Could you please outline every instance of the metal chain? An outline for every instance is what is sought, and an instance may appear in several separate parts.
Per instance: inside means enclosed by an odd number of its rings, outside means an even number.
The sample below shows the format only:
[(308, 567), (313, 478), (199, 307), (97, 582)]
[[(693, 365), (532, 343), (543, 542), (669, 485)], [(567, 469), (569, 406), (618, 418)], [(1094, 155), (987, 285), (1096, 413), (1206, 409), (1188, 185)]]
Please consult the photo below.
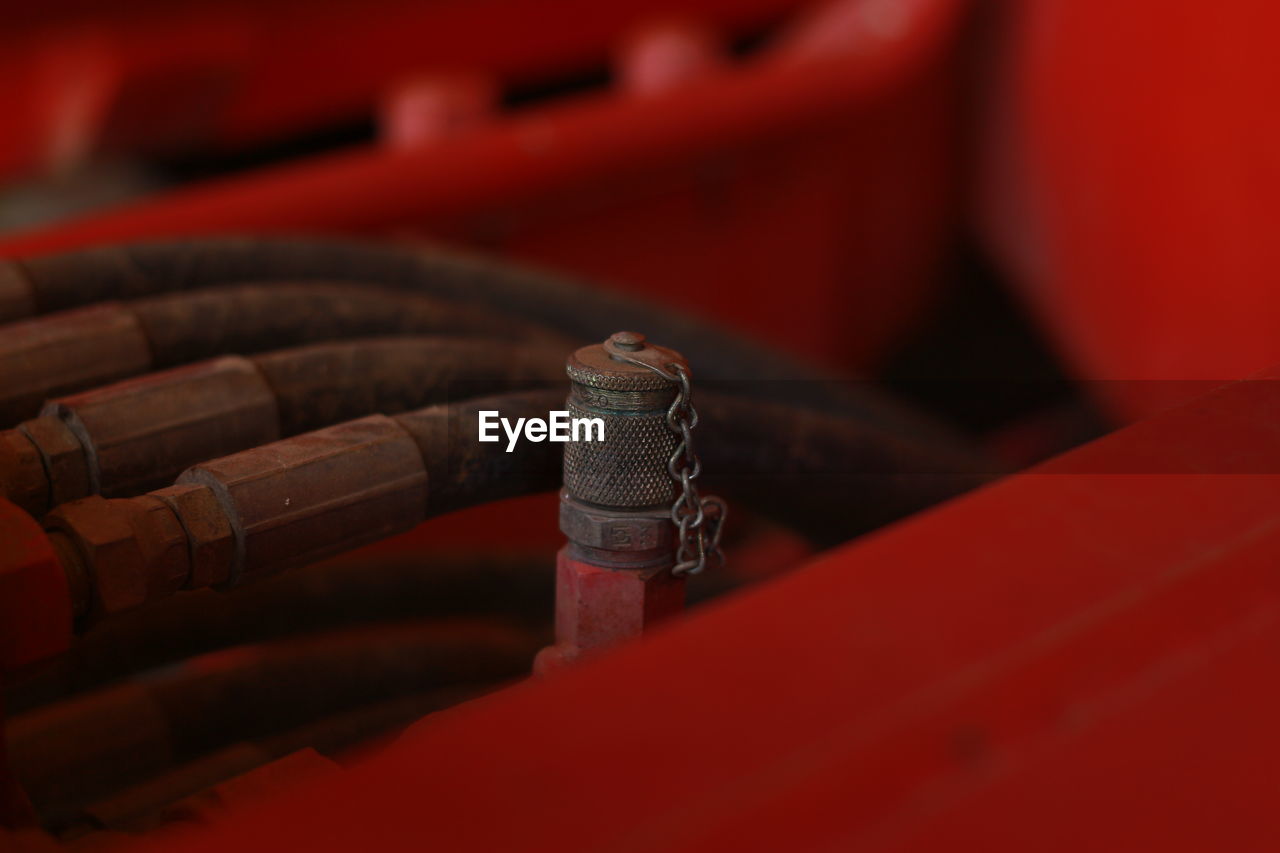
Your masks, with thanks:
[(703, 571), (709, 559), (713, 558), (722, 566), (725, 560), (720, 544), (728, 509), (724, 501), (716, 496), (700, 497), (695, 481), (701, 472), (701, 463), (694, 448), (692, 430), (698, 425), (698, 415), (693, 405), (690, 377), (686, 368), (678, 362), (669, 363), (666, 369), (614, 352), (614, 357), (645, 367), (678, 386), (678, 391), (667, 413), (667, 425), (680, 439), (667, 464), (668, 473), (681, 489), (671, 510), (671, 518), (678, 531), (678, 547), (673, 574), (697, 574)]

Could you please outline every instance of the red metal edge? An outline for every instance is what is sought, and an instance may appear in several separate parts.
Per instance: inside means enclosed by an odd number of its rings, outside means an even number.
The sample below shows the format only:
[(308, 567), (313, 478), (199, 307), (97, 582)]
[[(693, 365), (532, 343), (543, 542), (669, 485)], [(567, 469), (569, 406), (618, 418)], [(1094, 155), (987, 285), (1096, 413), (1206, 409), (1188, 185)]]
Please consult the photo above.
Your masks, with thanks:
[[(613, 90), (540, 104), (412, 149), (372, 145), (194, 186), (97, 215), (0, 239), (0, 255), (15, 256), (109, 242), (217, 232), (301, 232), (374, 234), (439, 239), (484, 247), (519, 259), (571, 271), (724, 323), (829, 366), (862, 370), (876, 362), (929, 297), (956, 210), (955, 161), (945, 142), (955, 131), (956, 96), (950, 47), (962, 0), (920, 0), (887, 37), (845, 23), (851, 38), (843, 51), (809, 43), (803, 27), (740, 65), (708, 71), (674, 89), (646, 97)], [(778, 324), (778, 306), (784, 302), (793, 322)]]
[(0, 118), (0, 176), (72, 164), (97, 151), (161, 151), (194, 143), (226, 148), (275, 139), (366, 116), (389, 85), (414, 74), (484, 71), (519, 81), (550, 81), (606, 59), (611, 43), (632, 28), (675, 11), (736, 32), (768, 24), (798, 5), (797, 0), (700, 0), (696, 4), (622, 0), (602, 4), (571, 0), (544, 0), (536, 4), (510, 0), (472, 0), (466, 3), (423, 3), (412, 0), (206, 0), (179, 4), (135, 1), (128, 3), (80, 4), (80, 8), (23, 10), (0, 37), (0, 64), (7, 86), (6, 114)]
[(587, 97), (509, 117), (480, 133), (415, 151), (392, 152), (374, 145), (177, 191), (157, 199), (48, 228), (8, 235), (0, 245), (0, 255), (13, 257), (101, 243), (231, 230), (370, 230), (396, 223), (430, 222), (463, 216), (574, 181), (636, 170), (636, 162), (655, 163), (718, 150), (742, 140), (778, 134), (777, 127), (802, 126), (867, 99), (929, 56), (957, 18), (959, 0), (934, 0), (891, 49), (791, 63), (755, 63), (734, 73), (697, 81), (659, 98)]
[(988, 40), (980, 166), (974, 202), (982, 234), (1064, 359), (1100, 402), (1128, 422), (1195, 398), (1198, 383), (1238, 380), (1280, 359), (1276, 281), (1280, 274), (1280, 244), (1274, 233), (1280, 201), (1280, 119), (1274, 110), (1258, 110), (1274, 89), (1276, 62), (1272, 34), (1280, 24), (1280, 7), (1266, 0), (1239, 0), (1205, 15), (1193, 7), (1151, 0), (1034, 0), (993, 4), (999, 36)]
[(1192, 850), (1280, 840), (1272, 793), (1280, 781), (1280, 742), (1273, 730), (1280, 699), (1273, 668), (1280, 642), (1280, 587), (1274, 565), (1280, 546), (1280, 439), (1273, 422), (1280, 369), (1201, 399), (830, 553), (799, 572), (697, 612), (677, 624), (561, 674), (426, 719), (385, 752), (331, 780), (306, 785), (196, 834), (166, 834), (147, 843), (172, 852), (273, 847), (486, 850), (896, 849), (946, 837), (952, 849), (1078, 849), (1082, 839), (1123, 838), (1131, 849)]
[(73, 618), (67, 579), (47, 537), (36, 520), (10, 502), (0, 498), (0, 674), (65, 651), (70, 646)]

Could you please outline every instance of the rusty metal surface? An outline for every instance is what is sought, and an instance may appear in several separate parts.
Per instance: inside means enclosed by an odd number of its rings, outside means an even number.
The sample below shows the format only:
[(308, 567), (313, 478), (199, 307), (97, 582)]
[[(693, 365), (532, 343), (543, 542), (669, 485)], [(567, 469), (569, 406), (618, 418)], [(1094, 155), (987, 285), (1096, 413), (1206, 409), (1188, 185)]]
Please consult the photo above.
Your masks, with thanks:
[(424, 519), (427, 500), (427, 478), (420, 451), (410, 435), (389, 417), (374, 415), (203, 463), (183, 473), (177, 483), (207, 486), (217, 497), (235, 532), (237, 553), (226, 583), (236, 585), (244, 576), (265, 573), (307, 563), (409, 529)]
[(0, 495), (33, 516), (43, 514), (51, 505), (48, 473), (40, 451), (27, 435), (16, 429), (0, 430)]
[[(572, 386), (566, 405), (571, 418), (600, 418), (604, 424), (604, 441), (580, 441), (567, 443), (564, 448), (564, 487), (573, 498), (604, 507), (635, 509), (672, 503), (676, 489), (666, 465), (679, 440), (667, 424), (667, 411), (676, 394), (676, 387), (647, 368), (614, 359), (600, 343), (578, 349), (570, 356), (566, 368)], [(678, 363), (688, 367), (682, 356), (672, 350), (645, 344), (642, 336), (633, 348), (638, 353), (651, 354), (666, 363)]]
[(78, 436), (65, 424), (54, 419), (37, 418), (22, 422), (16, 430), (27, 438), (39, 452), (49, 486), (49, 504), (56, 505), (91, 493), (93, 476), (88, 455)]
[(171, 595), (185, 584), (190, 568), (186, 533), (170, 506), (151, 496), (125, 500), (107, 500), (97, 495), (60, 505), (44, 518), (46, 530), (63, 534), (74, 547), (77, 565), (68, 568), (73, 572), (83, 572), (91, 582), (92, 594), (86, 611), (77, 615), (108, 616)]
[(665, 507), (647, 510), (617, 511), (588, 506), (572, 499), (567, 492), (561, 491), (559, 522), (560, 529), (571, 542), (583, 549), (590, 549), (593, 561), (606, 560), (620, 563), (650, 558), (653, 552), (671, 551), (676, 545), (675, 529), (671, 522), (670, 514)]
[(555, 644), (541, 651), (535, 663), (536, 672), (547, 672), (641, 634), (649, 626), (679, 613), (684, 608), (685, 578), (674, 574), (677, 543), (670, 507), (677, 490), (668, 464), (681, 440), (668, 421), (679, 390), (667, 377), (676, 366), (687, 371), (687, 361), (677, 352), (650, 343), (638, 332), (617, 332), (606, 341), (580, 348), (567, 359), (566, 371), (571, 381), (566, 407), (571, 418), (600, 418), (604, 425), (603, 440), (570, 442), (564, 446), (560, 528), (569, 541), (557, 556)]
[[(423, 519), (488, 501), (557, 489), (563, 468), (560, 448), (548, 442), (526, 444), (520, 453), (506, 453), (500, 443), (476, 442), (478, 411), (497, 409), (509, 417), (540, 417), (563, 404), (562, 391), (544, 390), (509, 394), (429, 407), (392, 418), (374, 416), (257, 448), (197, 466), (181, 478), (178, 487), (153, 493), (173, 508), (188, 538), (189, 584), (235, 584), (242, 573), (259, 573), (299, 565), (405, 530)], [(815, 538), (839, 541), (987, 481), (990, 471), (977, 459), (928, 449), (850, 419), (710, 394), (703, 395), (705, 455), (709, 470), (734, 473), (715, 482), (748, 505), (759, 506)], [(144, 555), (167, 553), (165, 543), (133, 541), (135, 509), (123, 514), (115, 506), (129, 501), (82, 502), (72, 515), (100, 512), (122, 516), (113, 520), (85, 519), (86, 530), (78, 534), (60, 507), (51, 526), (76, 542), (82, 566), (68, 565), (68, 572), (106, 586), (107, 610), (133, 606), (170, 583), (162, 563), (145, 564)], [(803, 487), (782, 495), (779, 483)]]
[[(88, 490), (79, 496), (58, 492), (62, 500), (98, 492), (107, 496), (137, 494), (171, 481), (178, 472), (192, 463), (279, 439), (280, 435), (275, 396), (262, 375), (248, 358), (229, 356), (207, 362), (168, 370), (53, 401), (43, 409), (43, 419), (61, 420), (78, 437), (87, 454), (90, 474)], [(54, 478), (55, 492), (61, 482)]]
[[(97, 493), (109, 496), (133, 495), (169, 483), (188, 466), (299, 433), (373, 413), (393, 414), (434, 402), (542, 384), (555, 374), (560, 357), (556, 349), (469, 339), (407, 337), (320, 344), (248, 358), (230, 356), (153, 373), (49, 402), (40, 417), (23, 426), (30, 434), (63, 437), (64, 453), (83, 453), (79, 466), (41, 455), (24, 434), (0, 433), (0, 486), (7, 497), (38, 516), (50, 507), (50, 487), (60, 503)], [(80, 444), (69, 444), (68, 431)]]
[(236, 537), (232, 525), (216, 495), (208, 487), (192, 484), (179, 484), (151, 492), (151, 496), (166, 503), (173, 511), (186, 535), (190, 569), (186, 582), (186, 588), (197, 589), (225, 584), (235, 563), (237, 551)]
[(147, 340), (131, 311), (119, 304), (102, 304), (53, 316), (5, 325), (0, 333), (0, 427), (34, 416), (47, 397), (111, 381), (145, 371), (151, 363)]
[(394, 418), (414, 439), (426, 464), (430, 486), (427, 502), (427, 516), (434, 516), (493, 500), (557, 490), (561, 472), (560, 446), (546, 442), (522, 445), (521, 452), (506, 453), (501, 443), (477, 442), (479, 410), (499, 410), (508, 418), (546, 417), (547, 412), (563, 405), (564, 391), (557, 389), (512, 393), (423, 408)]

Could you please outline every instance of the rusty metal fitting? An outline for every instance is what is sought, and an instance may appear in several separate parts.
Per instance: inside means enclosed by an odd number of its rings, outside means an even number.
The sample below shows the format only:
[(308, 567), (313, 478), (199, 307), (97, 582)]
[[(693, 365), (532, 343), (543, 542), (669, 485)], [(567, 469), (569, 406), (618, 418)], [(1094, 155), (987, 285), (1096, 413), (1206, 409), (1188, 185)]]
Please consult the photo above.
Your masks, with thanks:
[(564, 487), (570, 498), (604, 508), (629, 510), (671, 505), (675, 495), (675, 486), (666, 466), (679, 441), (667, 424), (666, 414), (678, 391), (671, 382), (642, 366), (617, 359), (609, 350), (611, 346), (637, 360), (651, 361), (656, 365), (687, 364), (680, 353), (648, 343), (642, 334), (621, 331), (604, 344), (585, 346), (571, 355), (565, 368), (572, 384), (567, 406), (571, 418), (601, 418), (604, 423), (604, 442), (573, 442), (566, 444), (564, 458)]
[(604, 423), (604, 442), (569, 442), (565, 447), (559, 526), (569, 541), (557, 560), (556, 644), (540, 652), (534, 670), (544, 672), (642, 633), (648, 627), (683, 610), (685, 579), (672, 573), (678, 542), (670, 511), (677, 489), (667, 466), (680, 442), (667, 419), (679, 389), (667, 377), (675, 366), (688, 371), (684, 358), (673, 350), (649, 344), (639, 333), (619, 332), (604, 343), (581, 348), (571, 355), (565, 368), (572, 383), (567, 405), (571, 418), (601, 418)]
[(176, 485), (134, 498), (110, 500), (96, 495), (60, 505), (43, 520), (64, 573), (77, 617), (97, 617), (121, 612), (189, 588), (232, 586), (247, 577), (307, 563), (410, 529), (424, 519), (427, 509), (427, 478), (422, 455), (414, 438), (390, 417), (372, 416), (217, 459), (186, 471)]
[(79, 440), (86, 454), (89, 476), (88, 490), (80, 494), (60, 493), (58, 502), (100, 492), (107, 496), (136, 494), (172, 481), (173, 476), (195, 460), (210, 459), (277, 440), (280, 436), (276, 397), (253, 362), (242, 357), (230, 356), (136, 378), (47, 403), (39, 421), (61, 421)]
[[(571, 442), (565, 445), (560, 524), (575, 557), (604, 567), (643, 568), (668, 564), (676, 542), (669, 513), (676, 488), (666, 466), (679, 440), (667, 424), (667, 413), (677, 392), (671, 381), (633, 361), (651, 362), (656, 366), (685, 365), (684, 359), (671, 349), (650, 345), (641, 334), (621, 331), (602, 344), (583, 347), (571, 355), (565, 369), (572, 382), (567, 405), (571, 417), (596, 417), (604, 421), (604, 441)], [(614, 357), (622, 353), (627, 361)]]
[(412, 528), (426, 517), (427, 479), (423, 458), (413, 437), (391, 418), (376, 414), (204, 463), (181, 474), (177, 484), (205, 486), (213, 493), (230, 523), (235, 541), (235, 553), (225, 584), (234, 586), (245, 576), (263, 574), (308, 563)]
[(561, 492), (559, 521), (561, 530), (569, 540), (571, 552), (576, 558), (604, 567), (639, 569), (669, 565), (676, 544), (675, 531), (667, 508), (627, 511), (601, 509), (574, 500), (566, 491)]
[(124, 500), (107, 500), (97, 495), (60, 505), (44, 519), (45, 528), (52, 534), (59, 534), (73, 546), (74, 553), (59, 548), (68, 577), (87, 579), (91, 593), (79, 603), (77, 616), (114, 614), (166, 597), (184, 586), (190, 572), (189, 549), (186, 533), (173, 510), (165, 502), (150, 496)]
[(218, 499), (210, 488), (194, 484), (180, 484), (150, 492), (151, 496), (164, 502), (172, 509), (186, 534), (190, 570), (184, 586), (188, 589), (224, 586), (228, 580), (237, 552), (235, 535), (231, 522)]
[(50, 508), (50, 486), (46, 466), (41, 452), (26, 434), (17, 429), (0, 431), (0, 495), (31, 515), (39, 516)]
[(39, 452), (48, 485), (48, 505), (33, 513), (37, 515), (49, 507), (92, 494), (92, 474), (86, 450), (77, 436), (63, 422), (50, 418), (37, 418), (23, 422), (16, 430), (26, 437)]
[(150, 348), (145, 334), (132, 310), (121, 304), (107, 303), (7, 325), (0, 337), (0, 427), (35, 416), (47, 398), (78, 389), (106, 383), (145, 371), (151, 366)]

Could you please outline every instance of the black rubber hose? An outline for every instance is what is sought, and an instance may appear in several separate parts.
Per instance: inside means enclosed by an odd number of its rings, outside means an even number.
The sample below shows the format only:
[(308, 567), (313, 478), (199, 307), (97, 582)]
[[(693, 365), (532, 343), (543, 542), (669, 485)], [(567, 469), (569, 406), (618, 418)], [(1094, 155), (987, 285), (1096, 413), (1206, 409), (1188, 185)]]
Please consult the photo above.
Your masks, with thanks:
[(352, 341), (305, 346), (252, 357), (275, 395), (281, 436), (291, 435), (375, 413), (394, 414), (433, 404), (552, 384), (563, 385), (563, 350), (495, 340), (406, 337)]
[(93, 800), (231, 742), (283, 734), (315, 720), (376, 702), (452, 685), (485, 684), (522, 675), (544, 636), (490, 620), (453, 621), (366, 626), (312, 637), (294, 638), (249, 647), (161, 677), (128, 683), (9, 719), (7, 725), (11, 768), (48, 825), (77, 820), (81, 808)]
[(246, 354), (326, 341), (373, 336), (428, 335), (490, 336), (511, 341), (534, 342), (563, 347), (572, 346), (570, 340), (541, 326), (500, 311), (416, 294), (406, 294), (375, 285), (292, 282), (250, 283), (140, 299), (130, 305), (147, 336), (155, 367), (171, 366), (226, 353)]
[(173, 664), (182, 659), (230, 647), (385, 622), (491, 617), (550, 637), (549, 626), (554, 603), (553, 557), (548, 554), (398, 554), (376, 557), (351, 553), (338, 559), (268, 578), (229, 594), (207, 589), (172, 598), (163, 607), (141, 608), (103, 622), (82, 637), (64, 654), (14, 676), (6, 686), (6, 712), (13, 715), (103, 686), (130, 674)]
[(273, 284), (250, 284), (163, 295), (66, 311), (0, 327), (0, 427), (33, 416), (46, 400), (158, 369), (229, 353), (246, 354), (315, 342), (378, 335), (481, 335), (571, 349), (574, 343), (525, 320), (480, 308), (368, 285), (282, 282)]
[(701, 377), (745, 381), (739, 393), (833, 410), (934, 440), (944, 437), (937, 427), (863, 383), (845, 385), (819, 369), (760, 347), (757, 343), (660, 306), (566, 277), (451, 249), (397, 246), (351, 240), (284, 238), (219, 237), (191, 240), (114, 245), (10, 261), (3, 278), (27, 289), (27, 297), (0, 300), (12, 314), (53, 311), (96, 302), (241, 281), (324, 279), (370, 281), (427, 295), (496, 307), (583, 341), (601, 341), (620, 329), (631, 328), (683, 353)]

